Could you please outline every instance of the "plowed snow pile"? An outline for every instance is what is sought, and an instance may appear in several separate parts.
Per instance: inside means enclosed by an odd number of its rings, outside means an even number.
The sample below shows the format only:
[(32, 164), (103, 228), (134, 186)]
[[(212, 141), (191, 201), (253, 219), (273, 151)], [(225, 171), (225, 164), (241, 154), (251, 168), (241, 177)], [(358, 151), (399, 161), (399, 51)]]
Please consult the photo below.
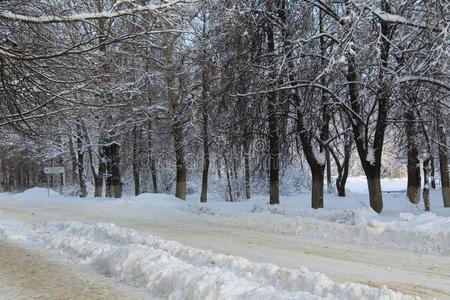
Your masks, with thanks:
[(285, 269), (272, 264), (253, 263), (245, 259), (211, 252), (188, 247), (174, 241), (167, 241), (152, 235), (129, 229), (118, 227), (112, 224), (104, 224), (88, 225), (77, 222), (56, 222), (41, 228), (33, 228), (27, 224), (3, 220), (0, 224), (0, 238), (41, 246), (86, 264), (94, 266), (98, 271), (133, 285), (147, 288), (150, 294), (156, 298), (171, 299), (359, 299), (418, 299), (413, 297), (394, 292), (386, 287), (374, 288), (354, 283), (336, 283), (322, 274), (311, 272), (306, 269)]

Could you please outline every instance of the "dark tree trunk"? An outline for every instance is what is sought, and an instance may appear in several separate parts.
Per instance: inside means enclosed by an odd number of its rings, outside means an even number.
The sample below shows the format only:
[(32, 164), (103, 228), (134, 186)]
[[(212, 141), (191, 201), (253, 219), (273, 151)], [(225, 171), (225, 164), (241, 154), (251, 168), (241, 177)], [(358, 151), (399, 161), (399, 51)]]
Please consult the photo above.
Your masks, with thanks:
[(432, 189), (436, 189), (435, 171), (435, 160), (434, 155), (431, 155), (430, 161), (431, 173), (431, 187)]
[(72, 183), (75, 183), (75, 181), (78, 177), (77, 168), (78, 170), (77, 160), (77, 156), (74, 147), (72, 134), (68, 136), (69, 142), (69, 149), (71, 161), (72, 168), (71, 177)]
[(311, 207), (316, 209), (323, 208), (324, 203), (323, 196), (323, 186), (324, 178), (325, 162), (325, 158), (321, 161), (319, 161), (315, 154), (315, 151), (309, 131), (304, 127), (304, 120), (302, 110), (300, 106), (300, 99), (297, 93), (292, 93), (291, 95), (295, 100), (296, 109), (297, 113), (297, 132), (300, 138), (306, 160), (310, 168), (312, 176), (312, 180)]
[(103, 150), (105, 157), (105, 196), (108, 197), (112, 197), (113, 194), (112, 189), (112, 163), (111, 150), (111, 146), (109, 145), (105, 145), (107, 146), (103, 146)]
[(437, 131), (439, 142), (439, 160), (441, 180), (441, 184), (442, 192), (444, 207), (450, 207), (450, 180), (449, 169), (448, 150), (446, 134), (444, 126), (444, 123), (441, 118), (437, 117)]
[(139, 135), (137, 126), (135, 125), (133, 128), (133, 141), (132, 162), (133, 176), (134, 182), (134, 186), (135, 194), (136, 196), (140, 194), (140, 174), (139, 153)]
[(246, 199), (251, 199), (251, 188), (250, 169), (250, 159), (249, 154), (250, 156), (249, 149), (249, 145), (247, 140), (245, 140), (244, 143), (243, 147), (244, 149), (244, 167), (245, 185), (245, 189)]
[(84, 172), (84, 157), (82, 139), (82, 132), (81, 125), (77, 123), (77, 146), (78, 166), (78, 170), (79, 182), (80, 190), (79, 195), (82, 199), (83, 198), (87, 196), (86, 181), (86, 180)]
[(203, 153), (203, 160), (202, 181), (200, 202), (207, 202), (208, 183), (208, 179), (210, 163), (209, 145), (208, 126), (208, 113), (207, 90), (207, 77), (206, 70), (203, 70), (202, 73), (202, 131)]
[(317, 167), (313, 167), (312, 172), (312, 208), (316, 209), (325, 207), (324, 206), (324, 195), (323, 191), (324, 175), (324, 168), (319, 166)]
[[(158, 180), (157, 175), (156, 160), (153, 156), (153, 148), (152, 127), (152, 123), (151, 118), (148, 122), (147, 144), (148, 146), (148, 159), (150, 167), (150, 169), (152, 184), (153, 193), (158, 193)], [(151, 105), (151, 101), (149, 99), (149, 105)]]
[(225, 154), (224, 155), (224, 160), (226, 172), (227, 184), (228, 191), (229, 197), (230, 202), (234, 202), (233, 191), (232, 192), (231, 178), (229, 169), (229, 165), (228, 160)]
[(420, 169), (419, 152), (415, 141), (417, 133), (416, 128), (414, 113), (410, 108), (405, 113), (405, 121), (406, 119), (405, 127), (407, 143), (408, 158), (407, 167), (408, 180), (407, 183), (407, 196), (410, 202), (414, 204), (418, 204), (420, 200)]
[[(271, 92), (266, 96), (268, 97), (267, 114), (269, 126), (269, 173), (270, 195), (270, 204), (279, 204), (279, 134), (276, 113), (277, 97), (276, 92)], [(274, 34), (271, 21), (269, 21), (266, 26), (267, 46), (269, 57), (269, 67), (273, 69), (275, 64), (272, 56), (275, 52), (275, 47)], [(271, 80), (275, 82), (276, 80), (276, 71), (272, 69), (272, 76)], [(267, 7), (269, 11), (273, 10), (271, 1), (268, 1)]]
[(119, 152), (121, 147), (115, 142), (113, 142), (104, 147), (104, 150), (106, 162), (106, 169), (107, 173), (106, 180), (106, 196), (111, 197), (120, 198), (122, 195), (122, 186), (120, 176), (120, 156)]
[(379, 213), (382, 211), (383, 206), (382, 197), (381, 184), (380, 177), (380, 173), (376, 171), (372, 171), (374, 172), (367, 172), (366, 175), (368, 186), (370, 200), (370, 204), (372, 209)]
[(424, 183), (423, 190), (423, 197), (425, 209), (426, 211), (430, 211), (431, 210), (430, 203), (430, 178), (431, 168), (430, 164), (431, 160), (431, 156), (428, 156), (423, 162)]
[(277, 123), (275, 113), (275, 108), (276, 96), (273, 92), (269, 97), (268, 113), (269, 123), (269, 142), (270, 176), (270, 204), (279, 204), (279, 139), (278, 134)]
[(175, 196), (180, 199), (185, 200), (187, 192), (187, 170), (185, 161), (184, 156), (184, 148), (183, 141), (182, 137), (181, 128), (177, 128), (173, 130), (177, 133), (174, 133), (175, 145), (176, 169), (176, 187)]
[(102, 197), (103, 189), (104, 179), (106, 172), (106, 168), (105, 157), (103, 147), (99, 147), (98, 169), (98, 173), (95, 173), (93, 162), (91, 162), (91, 165), (92, 171), (94, 175), (94, 180), (95, 192), (94, 197)]
[(122, 186), (120, 172), (120, 148), (119, 144), (115, 143), (114, 143), (110, 145), (111, 157), (112, 161), (111, 162), (111, 174), (112, 194), (113, 194), (115, 198), (121, 198), (122, 196)]
[(180, 199), (185, 200), (187, 192), (187, 168), (185, 160), (184, 147), (184, 143), (182, 113), (180, 107), (180, 101), (178, 93), (176, 91), (176, 81), (173, 57), (173, 48), (175, 42), (171, 36), (166, 36), (166, 46), (164, 49), (165, 64), (169, 67), (165, 74), (168, 88), (168, 95), (172, 110), (172, 134), (174, 142), (176, 165), (176, 183), (175, 196)]
[(331, 159), (330, 154), (328, 149), (325, 150), (326, 164), (326, 173), (327, 189), (327, 193), (329, 193), (329, 194), (333, 192), (332, 182), (331, 163)]
[(342, 197), (346, 197), (346, 182), (348, 177), (349, 165), (351, 155), (352, 145), (352, 137), (347, 134), (345, 135), (344, 154), (344, 159), (341, 165), (337, 156), (334, 152), (330, 151), (333, 156), (334, 157), (338, 172), (338, 175), (336, 181), (336, 185), (338, 196)]
[[(387, 119), (390, 99), (390, 92), (387, 74), (390, 52), (390, 38), (394, 27), (388, 22), (380, 19), (380, 34), (384, 37), (379, 44), (379, 71), (378, 78), (379, 86), (375, 96), (375, 103), (377, 106), (377, 113), (373, 141), (372, 140), (369, 129), (370, 124), (365, 123), (359, 95), (359, 81), (356, 62), (353, 55), (347, 55), (348, 69), (347, 73), (348, 89), (351, 110), (346, 111), (352, 120), (354, 139), (360, 160), (368, 182), (370, 205), (377, 213), (381, 213), (383, 206), (383, 201), (380, 182), (381, 164), (381, 160), (387, 123)], [(382, 10), (390, 14), (390, 3), (384, 0), (382, 2)]]

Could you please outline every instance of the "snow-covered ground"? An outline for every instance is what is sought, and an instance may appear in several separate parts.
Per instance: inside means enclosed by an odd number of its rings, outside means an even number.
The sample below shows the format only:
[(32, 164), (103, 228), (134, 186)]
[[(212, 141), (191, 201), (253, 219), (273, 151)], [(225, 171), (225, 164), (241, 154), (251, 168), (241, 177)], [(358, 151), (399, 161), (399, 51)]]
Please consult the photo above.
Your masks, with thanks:
[[(280, 206), (267, 205), (267, 197), (257, 196), (250, 201), (231, 203), (213, 197), (207, 204), (199, 204), (198, 195), (191, 195), (185, 202), (168, 195), (145, 194), (118, 200), (106, 199), (63, 197), (54, 192), (48, 198), (46, 190), (35, 188), (19, 194), (0, 194), (0, 238), (43, 249), (94, 267), (97, 271), (132, 285), (147, 288), (150, 298), (193, 299), (316, 299), (408, 299), (399, 293), (442, 298), (450, 297), (450, 210), (443, 208), (439, 191), (432, 191), (432, 213), (425, 213), (422, 206), (409, 205), (403, 193), (385, 194), (385, 210), (379, 216), (369, 208), (366, 184), (364, 178), (352, 178), (348, 184), (349, 196), (344, 198), (326, 194), (325, 209), (313, 210), (309, 208), (309, 194), (281, 198)], [(388, 191), (405, 190), (405, 180), (383, 180), (383, 190)]]

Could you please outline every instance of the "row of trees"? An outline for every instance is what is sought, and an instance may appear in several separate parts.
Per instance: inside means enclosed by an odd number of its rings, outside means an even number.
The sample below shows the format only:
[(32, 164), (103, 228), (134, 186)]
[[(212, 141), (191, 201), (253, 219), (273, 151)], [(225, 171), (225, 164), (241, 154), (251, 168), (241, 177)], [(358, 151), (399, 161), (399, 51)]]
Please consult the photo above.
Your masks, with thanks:
[[(338, 195), (345, 196), (345, 186), (351, 161), (358, 158), (368, 182), (371, 208), (380, 213), (383, 206), (380, 179), (387, 161), (383, 154), (387, 147), (399, 150), (398, 156), (407, 160), (408, 199), (417, 204), (420, 199), (422, 161), (424, 200), (428, 203), (430, 188), (435, 186), (435, 153), (438, 157), (444, 205), (450, 206), (447, 133), (449, 118), (450, 7), (441, 1), (335, 1), (319, 0), (171, 1), (56, 0), (31, 3), (27, 1), (0, 2), (0, 74), (1, 78), (0, 129), (0, 156), (4, 189), (32, 185), (43, 182), (42, 165), (70, 165), (69, 179), (78, 184), (80, 197), (87, 196), (89, 183), (93, 182), (95, 195), (121, 197), (124, 184), (131, 179), (136, 195), (144, 191), (173, 192), (182, 200), (189, 191), (188, 178), (201, 178), (200, 202), (207, 202), (209, 180), (221, 180), (229, 201), (251, 197), (253, 190), (268, 190), (271, 204), (279, 204), (281, 178), (290, 185), (302, 186), (311, 177), (311, 207), (323, 207), (324, 180), (331, 191), (334, 177)], [(310, 176), (303, 171), (303, 164), (308, 165)]]

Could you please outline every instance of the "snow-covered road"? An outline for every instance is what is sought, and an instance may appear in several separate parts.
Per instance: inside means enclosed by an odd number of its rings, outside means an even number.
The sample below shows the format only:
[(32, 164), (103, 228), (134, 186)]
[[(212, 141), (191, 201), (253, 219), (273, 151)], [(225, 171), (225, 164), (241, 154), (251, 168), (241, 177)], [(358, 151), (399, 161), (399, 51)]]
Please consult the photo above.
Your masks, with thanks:
[(112, 280), (106, 277), (82, 268), (78, 265), (68, 262), (51, 258), (47, 255), (33, 249), (28, 248), (24, 248), (17, 244), (0, 241), (0, 299), (5, 300), (15, 300), (44, 299), (48, 300), (69, 299), (90, 299), (103, 300), (141, 299), (145, 296), (144, 291), (140, 291), (121, 284), (117, 284)]
[[(105, 261), (104, 257), (88, 248), (95, 244), (95, 249), (106, 249), (116, 256), (124, 255), (123, 261), (129, 261), (136, 252), (116, 248), (123, 245), (124, 236), (139, 236), (137, 240), (127, 240), (128, 244), (138, 245), (138, 257), (146, 257), (162, 249), (154, 246), (156, 236), (166, 240), (174, 240), (195, 250), (182, 251), (166, 250), (169, 261), (181, 261), (191, 267), (193, 258), (181, 253), (194, 251), (203, 260), (211, 254), (203, 254), (202, 249), (248, 259), (248, 270), (231, 268), (231, 278), (217, 280), (229, 281), (234, 276), (245, 281), (249, 290), (266, 285), (275, 290), (265, 290), (265, 296), (286, 293), (286, 298), (298, 299), (300, 294), (324, 297), (323, 287), (319, 288), (314, 280), (308, 283), (313, 273), (308, 272), (304, 278), (291, 270), (302, 270), (305, 266), (311, 271), (323, 273), (335, 282), (325, 280), (326, 291), (334, 290), (328, 294), (338, 299), (363, 299), (353, 286), (348, 294), (338, 294), (345, 290), (339, 283), (354, 282), (378, 288), (376, 293), (385, 292), (381, 287), (385, 285), (398, 292), (427, 298), (450, 299), (449, 218), (439, 216), (414, 212), (415, 207), (399, 215), (387, 207), (385, 215), (379, 217), (368, 214), (366, 210), (330, 209), (319, 213), (299, 207), (289, 206), (273, 211), (265, 206), (252, 203), (232, 204), (223, 202), (201, 206), (192, 201), (185, 204), (168, 196), (144, 195), (137, 198), (121, 200), (63, 198), (56, 196), (45, 199), (37, 190), (31, 193), (18, 195), (0, 195), (0, 220), (13, 220), (29, 224), (30, 229), (25, 231), (28, 240), (34, 240), (53, 250), (97, 261)], [(286, 285), (278, 286), (260, 274), (248, 279), (246, 274), (262, 267), (258, 263), (273, 263), (275, 268), (289, 268)], [(135, 284), (143, 277), (136, 275), (136, 270), (128, 271), (109, 270), (108, 275), (119, 276), (123, 281)], [(5, 223), (0, 225), (0, 236), (14, 236), (14, 232)], [(298, 286), (291, 280), (292, 274), (297, 274), (306, 284)], [(112, 238), (110, 233), (105, 233), (103, 226), (112, 226), (112, 232), (121, 231)], [(201, 264), (207, 274), (218, 274), (206, 264)], [(65, 243), (87, 237), (81, 244)], [(367, 299), (377, 299), (371, 290)], [(185, 294), (179, 297), (175, 295), (173, 299), (190, 298)], [(118, 228), (111, 225), (97, 225), (101, 223), (114, 223)], [(230, 271), (229, 261), (227, 267), (219, 272)], [(63, 221), (58, 225), (47, 224), (56, 221)], [(66, 223), (75, 221), (93, 225), (84, 225), (80, 223)], [(108, 235), (107, 240), (98, 237)], [(212, 290), (205, 282), (206, 290)], [(221, 261), (214, 256), (215, 263)], [(223, 293), (225, 299), (231, 295)], [(141, 282), (140, 286), (149, 287)], [(182, 278), (186, 282), (192, 279)]]
[(281, 267), (294, 268), (307, 267), (311, 270), (323, 273), (338, 282), (350, 281), (363, 283), (372, 286), (379, 287), (385, 284), (397, 291), (408, 294), (419, 295), (426, 298), (450, 298), (450, 258), (446, 256), (438, 256), (408, 251), (361, 245), (356, 243), (340, 242), (335, 236), (331, 239), (315, 238), (311, 234), (294, 233), (284, 233), (257, 231), (250, 228), (241, 228), (235, 223), (236, 217), (201, 215), (170, 209), (142, 209), (136, 212), (134, 207), (125, 203), (114, 205), (103, 202), (95, 203), (69, 202), (61, 203), (49, 201), (25, 201), (0, 201), (1, 218), (19, 220), (40, 227), (49, 222), (60, 220), (75, 220), (92, 224), (100, 222), (113, 223), (119, 226), (131, 228), (158, 236), (200, 249), (208, 249), (216, 252), (243, 257), (255, 262), (273, 263)]

